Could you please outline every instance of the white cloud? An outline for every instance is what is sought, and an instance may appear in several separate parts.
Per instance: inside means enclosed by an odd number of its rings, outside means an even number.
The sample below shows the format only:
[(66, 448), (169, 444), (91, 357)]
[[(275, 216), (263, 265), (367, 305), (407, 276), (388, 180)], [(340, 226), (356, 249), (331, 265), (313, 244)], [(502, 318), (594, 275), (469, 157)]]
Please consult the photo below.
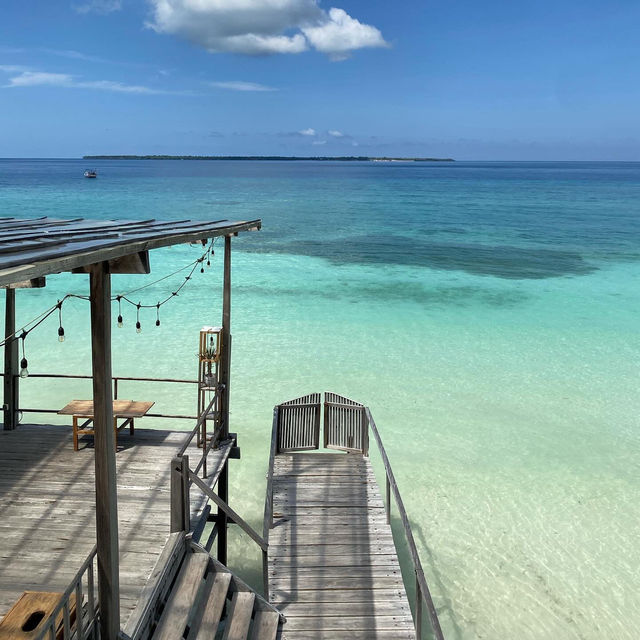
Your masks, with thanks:
[(340, 138), (344, 137), (345, 134), (338, 130), (330, 130), (326, 133), (331, 136), (336, 138)]
[(266, 92), (277, 91), (276, 88), (257, 83), (241, 81), (229, 81), (225, 82), (208, 82), (207, 84), (215, 88), (225, 89), (229, 90), (245, 92)]
[(24, 72), (29, 70), (29, 68), (25, 66), (21, 65), (0, 65), (0, 71), (7, 73), (19, 73)]
[(156, 32), (177, 35), (211, 52), (226, 52), (250, 55), (266, 55), (280, 53), (301, 53), (311, 46), (335, 59), (345, 59), (355, 48), (388, 46), (378, 29), (354, 19), (341, 9), (332, 8), (328, 13), (318, 6), (318, 0), (148, 0), (152, 7), (152, 19), (147, 25)]
[(67, 88), (77, 88), (112, 91), (115, 92), (137, 94), (163, 94), (169, 92), (138, 85), (130, 85), (118, 82), (103, 80), (87, 81), (78, 79), (70, 74), (42, 72), (38, 71), (24, 71), (18, 75), (10, 78), (4, 88), (43, 86), (53, 86)]
[(333, 60), (341, 60), (346, 58), (353, 50), (368, 47), (384, 47), (388, 46), (379, 30), (375, 27), (361, 23), (347, 14), (344, 10), (337, 8), (330, 8), (328, 15), (329, 20), (317, 26), (303, 27), (302, 31), (311, 45), (319, 51), (328, 54)]
[(72, 6), (79, 14), (85, 14), (93, 12), (100, 14), (107, 14), (122, 9), (122, 4), (121, 0), (91, 0), (83, 4)]
[(309, 128), (301, 130), (298, 133), (303, 136), (314, 136), (316, 135), (316, 131), (312, 128)]
[(317, 141), (313, 141), (312, 144), (317, 146), (324, 145), (328, 142), (325, 140), (315, 140)]

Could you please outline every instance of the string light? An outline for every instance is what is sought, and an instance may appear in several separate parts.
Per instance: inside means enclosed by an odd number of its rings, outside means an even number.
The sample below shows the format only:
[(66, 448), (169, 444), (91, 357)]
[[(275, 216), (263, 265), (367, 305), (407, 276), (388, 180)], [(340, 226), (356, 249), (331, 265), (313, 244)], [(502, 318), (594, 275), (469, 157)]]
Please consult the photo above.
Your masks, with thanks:
[(65, 341), (65, 334), (64, 329), (62, 325), (62, 301), (58, 299), (58, 304), (57, 304), (59, 315), (58, 339), (61, 343)]
[[(215, 237), (211, 242), (208, 249), (201, 257), (176, 271), (128, 292), (124, 294), (120, 294), (110, 299), (118, 302), (118, 311), (117, 324), (118, 328), (123, 328), (122, 305), (123, 300), (136, 307), (136, 332), (141, 334), (140, 308), (156, 308), (156, 326), (160, 327), (159, 308), (178, 295), (180, 291), (191, 279), (197, 267), (201, 266), (201, 273), (204, 272), (203, 264), (206, 257), (207, 266), (211, 266), (210, 258), (214, 253)], [(4, 347), (14, 341), (21, 340), (22, 356), (20, 363), (20, 377), (25, 378), (29, 377), (28, 362), (25, 352), (25, 340), (29, 333), (38, 327), (57, 310), (59, 318), (58, 337), (59, 342), (64, 342), (66, 337), (62, 321), (62, 305), (68, 298), (75, 298), (90, 301), (90, 297), (76, 294), (66, 294), (63, 298), (58, 300), (56, 304), (43, 312), (38, 316), (24, 325), (19, 335), (17, 331), (0, 341), (0, 347)], [(126, 296), (154, 285), (171, 277), (191, 267), (191, 270), (176, 290), (171, 293), (168, 297), (154, 304), (144, 305), (140, 300), (137, 304)]]
[(25, 339), (28, 334), (26, 331), (23, 331), (20, 337), (22, 341), (22, 357), (20, 365), (20, 378), (27, 378), (29, 374), (28, 369), (28, 362), (25, 356), (25, 346), (24, 348)]

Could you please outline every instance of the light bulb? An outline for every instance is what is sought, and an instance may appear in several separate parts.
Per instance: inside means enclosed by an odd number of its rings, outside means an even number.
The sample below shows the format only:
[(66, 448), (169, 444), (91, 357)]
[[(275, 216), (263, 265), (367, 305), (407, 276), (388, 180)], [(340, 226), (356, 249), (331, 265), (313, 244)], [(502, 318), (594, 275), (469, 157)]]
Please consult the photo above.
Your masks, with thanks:
[(20, 365), (21, 369), (19, 374), (21, 378), (27, 378), (29, 374), (27, 367), (28, 367), (28, 362), (26, 358), (22, 358)]
[(160, 325), (160, 321), (158, 318), (156, 321), (156, 327), (159, 327)]
[(123, 326), (123, 319), (121, 315), (118, 315), (117, 322), (117, 326), (118, 328), (122, 328)]
[(64, 329), (61, 325), (58, 330), (58, 338), (59, 342), (64, 342), (65, 340), (65, 334)]
[(137, 333), (141, 333), (142, 329), (141, 328), (141, 324), (138, 320), (138, 322), (136, 322), (136, 331)]

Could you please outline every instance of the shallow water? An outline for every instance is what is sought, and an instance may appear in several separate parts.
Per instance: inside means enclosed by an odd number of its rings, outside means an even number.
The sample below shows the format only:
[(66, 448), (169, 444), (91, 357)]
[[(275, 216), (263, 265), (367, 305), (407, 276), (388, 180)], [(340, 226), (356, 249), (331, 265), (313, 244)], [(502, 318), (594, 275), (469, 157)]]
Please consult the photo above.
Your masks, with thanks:
[[(129, 218), (263, 218), (263, 231), (234, 239), (232, 430), (239, 432), (243, 459), (232, 468), (232, 505), (258, 528), (261, 524), (272, 405), (310, 391), (333, 390), (368, 404), (382, 433), (399, 483), (447, 638), (635, 638), (640, 619), (638, 567), (640, 563), (639, 408), (640, 163), (526, 163), (384, 164), (131, 161), (97, 162), (98, 180), (83, 179), (84, 161), (0, 161), (0, 215)], [(135, 309), (125, 307), (125, 329), (114, 329), (114, 374), (194, 377), (199, 327), (220, 322), (221, 250), (205, 274), (198, 273), (175, 301), (162, 308), (160, 329), (154, 326), (155, 312), (142, 312), (143, 333), (135, 334)], [(73, 299), (62, 308), (67, 342), (57, 343), (57, 320), (51, 317), (25, 344), (31, 372), (90, 373), (88, 303)], [(23, 323), (67, 293), (87, 293), (87, 276), (65, 274), (49, 278), (45, 290), (18, 291), (19, 319)], [(182, 246), (153, 252), (151, 277), (114, 276), (114, 294), (169, 273), (199, 256), (198, 249)], [(53, 382), (45, 386), (28, 379), (22, 387), (24, 405), (57, 407), (88, 392), (83, 383)], [(137, 386), (121, 386), (121, 394), (156, 399), (159, 409), (191, 413), (196, 401), (188, 389)], [(235, 529), (231, 562), (257, 584), (260, 556)], [(153, 303), (174, 289), (182, 274), (139, 293), (140, 300)]]

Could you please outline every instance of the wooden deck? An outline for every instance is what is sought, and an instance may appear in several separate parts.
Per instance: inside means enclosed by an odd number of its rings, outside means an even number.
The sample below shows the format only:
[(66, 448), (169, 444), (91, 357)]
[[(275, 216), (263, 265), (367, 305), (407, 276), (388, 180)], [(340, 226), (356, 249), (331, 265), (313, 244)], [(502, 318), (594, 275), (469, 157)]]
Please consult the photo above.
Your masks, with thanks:
[(292, 453), (275, 455), (273, 482), (273, 526), (269, 533), (269, 575), (270, 601), (288, 617), (281, 637), (286, 640), (363, 639), (371, 640), (376, 638), (415, 639), (415, 630), (390, 527), (386, 522), (384, 504), (368, 458), (360, 454), (324, 453)]
[[(95, 544), (94, 465), (93, 437), (85, 437), (80, 440), (81, 451), (73, 452), (72, 427), (22, 425), (14, 431), (0, 431), (0, 600), (0, 619), (25, 590), (63, 591)], [(185, 432), (143, 429), (136, 429), (134, 437), (124, 433), (118, 439), (117, 465), (120, 557), (121, 622), (124, 626), (170, 534), (170, 461), (189, 434)], [(208, 459), (209, 485), (213, 483), (228, 453), (228, 448), (210, 452)], [(203, 507), (202, 494), (193, 489), (192, 494), (192, 517)], [(192, 445), (187, 450), (194, 460), (201, 455), (201, 450)]]

